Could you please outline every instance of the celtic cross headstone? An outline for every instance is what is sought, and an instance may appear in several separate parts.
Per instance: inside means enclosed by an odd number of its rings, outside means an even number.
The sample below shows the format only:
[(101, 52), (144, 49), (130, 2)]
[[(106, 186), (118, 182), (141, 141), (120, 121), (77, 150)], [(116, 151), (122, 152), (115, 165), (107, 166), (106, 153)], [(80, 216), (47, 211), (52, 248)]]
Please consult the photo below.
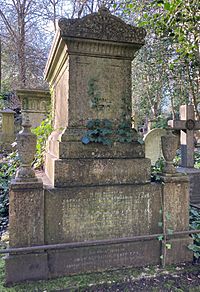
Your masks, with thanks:
[(195, 116), (194, 105), (189, 104), (191, 105), (181, 105), (180, 108), (180, 120), (169, 120), (168, 125), (177, 130), (181, 130), (180, 140), (181, 148), (181, 165), (182, 167), (193, 168), (194, 166), (194, 131), (200, 129), (200, 121), (195, 120)]

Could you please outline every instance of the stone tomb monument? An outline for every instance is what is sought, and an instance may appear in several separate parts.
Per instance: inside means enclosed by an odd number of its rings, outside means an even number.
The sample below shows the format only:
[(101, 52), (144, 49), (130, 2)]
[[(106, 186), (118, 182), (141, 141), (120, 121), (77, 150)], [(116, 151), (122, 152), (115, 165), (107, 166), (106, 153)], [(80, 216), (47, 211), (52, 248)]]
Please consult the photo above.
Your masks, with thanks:
[(21, 104), (22, 113), (28, 113), (31, 125), (34, 128), (39, 126), (42, 121), (46, 118), (48, 113), (49, 113), (50, 107), (50, 101), (51, 97), (50, 96), (50, 92), (47, 90), (26, 89), (25, 89), (18, 89), (17, 92), (17, 96), (20, 98)]
[(195, 120), (195, 116), (194, 105), (181, 105), (180, 108), (180, 120), (172, 120), (168, 122), (170, 126), (177, 130), (181, 131), (180, 137), (181, 151), (181, 161), (180, 168), (177, 168), (179, 172), (188, 174), (190, 183), (190, 202), (193, 204), (200, 204), (200, 170), (194, 168), (194, 131), (200, 129), (200, 121)]
[[(126, 267), (159, 264), (162, 247), (166, 250), (165, 260), (168, 264), (191, 260), (193, 256), (186, 246), (191, 242), (188, 235), (178, 235), (174, 238), (167, 238), (167, 242), (172, 244), (173, 248), (167, 250), (165, 244), (157, 240), (157, 234), (164, 232), (158, 223), (161, 219), (160, 209), (170, 213), (171, 219), (164, 224), (165, 228), (171, 228), (174, 232), (188, 230), (188, 177), (172, 174), (163, 177), (164, 184), (150, 184), (151, 164), (150, 159), (145, 158), (144, 145), (137, 143), (137, 132), (131, 128), (131, 62), (136, 52), (144, 43), (145, 31), (126, 24), (120, 19), (110, 14), (107, 9), (101, 8), (98, 12), (79, 19), (60, 19), (59, 28), (52, 46), (45, 73), (46, 79), (53, 88), (54, 133), (50, 136), (43, 179), (43, 188), (24, 163), (27, 156), (22, 155), (22, 165), (11, 185), (10, 200), (10, 248), (40, 246), (39, 250), (35, 249), (33, 253), (10, 253), (6, 261), (7, 284), (25, 280), (44, 279), (66, 275)], [(97, 119), (112, 122), (112, 145), (104, 145), (100, 143), (89, 143), (85, 145), (80, 141), (88, 129), (87, 123)], [(22, 153), (25, 153), (24, 137), (31, 137), (28, 126), (24, 123), (24, 130), (19, 139)], [(129, 138), (129, 142), (119, 142), (123, 135)], [(142, 240), (136, 236), (144, 236), (147, 240)], [(124, 122), (129, 125), (123, 128)]]
[(145, 157), (151, 159), (151, 164), (154, 165), (159, 158), (163, 157), (161, 145), (161, 136), (163, 136), (166, 134), (166, 130), (165, 129), (157, 128), (158, 129), (153, 129), (148, 132), (144, 137), (145, 149)]

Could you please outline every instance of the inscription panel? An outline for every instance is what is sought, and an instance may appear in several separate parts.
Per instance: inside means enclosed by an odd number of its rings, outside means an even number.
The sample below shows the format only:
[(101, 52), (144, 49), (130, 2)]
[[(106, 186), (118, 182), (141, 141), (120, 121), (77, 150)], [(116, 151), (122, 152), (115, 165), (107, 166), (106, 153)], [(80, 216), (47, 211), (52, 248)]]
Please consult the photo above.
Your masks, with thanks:
[[(88, 119), (96, 119), (94, 118), (115, 120), (119, 119), (121, 114), (127, 111), (126, 105), (131, 104), (131, 61), (123, 60), (90, 57), (82, 56), (71, 56), (70, 63), (70, 79), (69, 94), (71, 98), (69, 105), (69, 124), (72, 126), (85, 125)], [(125, 98), (125, 100), (126, 106), (124, 103)]]
[(49, 252), (49, 261), (50, 273), (54, 278), (54, 276), (87, 272), (92, 271), (102, 271), (108, 269), (118, 268), (123, 267), (129, 267), (133, 266), (137, 267), (149, 264), (158, 264), (160, 260), (160, 249), (158, 240), (152, 240), (154, 241), (143, 242), (141, 246), (141, 242), (126, 243), (122, 244), (93, 247), (80, 248), (72, 249), (60, 252)]
[(133, 235), (146, 234), (153, 232), (159, 232), (158, 228), (160, 203), (160, 188), (149, 185), (142, 186), (100, 187), (82, 188), (78, 189), (74, 188), (70, 188), (61, 194), (61, 190), (55, 195), (50, 194), (46, 196), (46, 226), (48, 226), (47, 234), (46, 238), (49, 243), (62, 242), (68, 242), (92, 240), (115, 238), (122, 237), (128, 237)]

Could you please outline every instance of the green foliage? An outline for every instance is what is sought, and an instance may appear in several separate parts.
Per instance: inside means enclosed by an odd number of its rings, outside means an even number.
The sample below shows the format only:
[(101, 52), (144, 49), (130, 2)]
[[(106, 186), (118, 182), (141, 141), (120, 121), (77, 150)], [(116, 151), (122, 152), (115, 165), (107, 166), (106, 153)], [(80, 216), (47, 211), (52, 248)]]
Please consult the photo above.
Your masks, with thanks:
[(14, 152), (3, 158), (2, 159), (0, 163), (0, 231), (1, 231), (7, 226), (8, 222), (9, 198), (8, 200), (9, 186), (10, 182), (16, 172), (17, 169), (19, 165), (19, 160), (18, 153)]
[(200, 153), (198, 152), (194, 152), (194, 158), (195, 162), (194, 167), (198, 169), (200, 169)]
[(37, 137), (36, 154), (35, 159), (33, 164), (34, 166), (34, 168), (41, 168), (44, 162), (44, 158), (46, 147), (46, 143), (49, 136), (53, 130), (51, 117), (47, 117), (46, 119), (42, 121), (40, 125), (34, 129), (32, 129), (32, 131)]
[(157, 120), (152, 123), (152, 128), (162, 128), (164, 129), (168, 127), (168, 119), (162, 115), (160, 115), (155, 119)]
[(196, 107), (199, 97), (199, 72), (200, 68), (199, 49), (199, 0), (188, 0), (184, 1), (176, 0), (156, 0), (154, 1), (132, 1), (130, 6), (130, 2), (126, 1), (127, 4), (126, 11), (128, 15), (132, 19), (134, 23), (145, 28), (147, 32), (146, 45), (139, 52), (133, 62), (133, 76), (134, 108), (138, 110), (140, 114), (140, 120), (144, 120), (146, 116), (151, 118), (155, 118), (163, 112), (171, 110), (174, 118), (181, 104), (188, 102), (188, 97), (191, 97)]
[(92, 119), (94, 120), (89, 120), (87, 124), (87, 130), (85, 135), (81, 140), (83, 144), (87, 144), (92, 142), (95, 143), (100, 143), (104, 145), (112, 145), (113, 142), (119, 142), (123, 143), (125, 142), (129, 143), (133, 141), (133, 134), (135, 130), (131, 128), (131, 123), (125, 120), (119, 123), (118, 129), (114, 129), (112, 121), (111, 121), (107, 119), (99, 120), (101, 119)]
[(2, 92), (0, 92), (0, 109), (4, 109), (4, 108), (8, 107), (8, 100), (7, 102), (8, 93)]
[[(200, 210), (196, 208), (192, 207), (191, 206), (190, 213), (190, 228), (194, 230), (196, 230), (194, 229), (200, 230)], [(187, 247), (194, 252), (194, 255), (195, 259), (199, 259), (200, 257), (200, 233), (198, 234), (193, 234), (191, 235), (194, 240), (193, 244), (191, 244)]]
[(112, 144), (112, 140), (110, 136), (111, 135), (113, 134), (113, 127), (112, 122), (106, 119), (102, 120), (96, 119), (92, 120), (89, 120), (87, 124), (87, 127), (88, 129), (85, 136), (81, 140), (83, 144), (87, 144), (91, 142), (97, 143), (101, 143), (104, 145), (110, 145)]
[(116, 131), (117, 141), (119, 142), (123, 142), (121, 143), (127, 142), (129, 143), (133, 141), (133, 131), (134, 131), (131, 127), (131, 126), (130, 122), (129, 122), (125, 120), (123, 120), (119, 125), (117, 130)]
[(154, 164), (151, 168), (151, 181), (155, 182), (159, 182), (161, 179), (160, 180), (160, 175), (163, 171), (164, 165), (164, 159), (162, 158), (160, 158), (156, 161), (155, 166)]

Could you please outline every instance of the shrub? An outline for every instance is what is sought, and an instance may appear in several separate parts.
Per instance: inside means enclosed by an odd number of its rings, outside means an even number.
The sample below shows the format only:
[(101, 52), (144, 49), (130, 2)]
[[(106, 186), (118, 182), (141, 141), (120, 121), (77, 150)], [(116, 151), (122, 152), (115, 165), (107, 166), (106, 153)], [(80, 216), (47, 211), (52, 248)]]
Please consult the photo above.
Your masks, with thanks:
[[(200, 231), (200, 210), (194, 207), (191, 207), (190, 212), (190, 228), (193, 230), (199, 229)], [(187, 247), (194, 252), (194, 257), (197, 261), (200, 257), (200, 234), (193, 234), (191, 235), (194, 240), (193, 244), (191, 244)]]
[(9, 187), (11, 180), (16, 172), (17, 169), (19, 165), (19, 159), (18, 154), (16, 151), (1, 159), (0, 165), (0, 234), (5, 229), (8, 223), (9, 203)]
[(46, 119), (42, 121), (40, 125), (34, 129), (32, 129), (32, 131), (37, 137), (36, 154), (35, 159), (33, 164), (34, 168), (42, 168), (42, 167), (44, 163), (44, 158), (46, 147), (46, 143), (49, 136), (53, 130), (51, 117), (47, 117)]

